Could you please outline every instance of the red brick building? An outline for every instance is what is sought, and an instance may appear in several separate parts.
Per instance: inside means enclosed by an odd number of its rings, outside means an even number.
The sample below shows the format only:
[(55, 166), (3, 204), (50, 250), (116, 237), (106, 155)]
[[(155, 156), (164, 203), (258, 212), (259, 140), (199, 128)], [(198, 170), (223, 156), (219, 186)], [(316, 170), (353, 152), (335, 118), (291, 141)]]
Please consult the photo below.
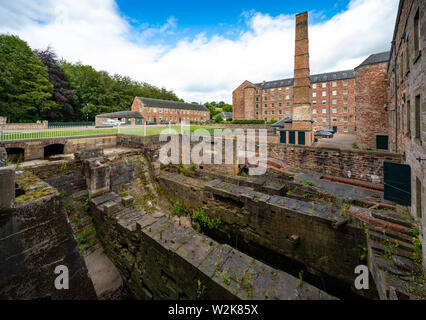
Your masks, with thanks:
[[(342, 71), (312, 75), (310, 76), (311, 88), (310, 98), (313, 126), (314, 130), (333, 128), (339, 132), (355, 133), (355, 70), (347, 70)], [(246, 81), (233, 92), (233, 105), (234, 119), (259, 119), (267, 121), (283, 119), (288, 116), (293, 116), (293, 90), (294, 78), (283, 79), (259, 83), (253, 83)]]
[(387, 104), (388, 100), (387, 93), (387, 69), (390, 52), (377, 53), (370, 56), (356, 68), (356, 91), (355, 98), (356, 110), (357, 144), (360, 149), (388, 149), (388, 129)]
[(140, 112), (144, 118), (144, 123), (148, 121), (149, 122), (161, 123), (161, 121), (166, 121), (172, 123), (180, 123), (184, 121), (204, 122), (210, 119), (210, 112), (204, 105), (192, 104), (180, 102), (140, 97), (135, 97), (132, 105), (131, 110)]

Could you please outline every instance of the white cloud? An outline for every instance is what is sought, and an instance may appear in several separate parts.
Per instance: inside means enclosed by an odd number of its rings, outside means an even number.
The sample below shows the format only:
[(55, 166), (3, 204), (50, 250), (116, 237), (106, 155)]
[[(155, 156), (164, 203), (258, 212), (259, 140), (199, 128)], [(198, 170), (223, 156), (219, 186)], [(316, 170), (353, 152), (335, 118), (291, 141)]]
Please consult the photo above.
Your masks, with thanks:
[[(0, 33), (17, 34), (34, 48), (43, 49), (51, 45), (61, 57), (74, 62), (78, 61), (112, 73), (117, 73), (173, 90), (186, 100), (202, 102), (216, 100), (232, 101), (232, 90), (246, 79), (256, 82), (292, 77), (294, 58), (294, 15), (283, 14), (275, 17), (265, 14), (252, 12), (242, 15), (247, 23), (247, 30), (241, 32), (238, 38), (229, 39), (222, 35), (216, 35), (208, 38), (202, 33), (191, 39), (182, 39), (175, 45), (150, 44), (149, 38), (169, 35), (179, 28), (178, 21), (172, 16), (158, 28), (143, 24), (143, 30), (135, 30), (120, 13), (114, 0), (89, 0), (77, 2), (73, 0), (16, 0), (0, 2)], [(398, 0), (352, 0), (347, 9), (328, 20), (314, 19), (310, 26), (310, 43), (311, 73), (315, 73), (354, 68), (370, 54), (389, 49), (398, 5)], [(312, 11), (313, 17), (321, 15)]]

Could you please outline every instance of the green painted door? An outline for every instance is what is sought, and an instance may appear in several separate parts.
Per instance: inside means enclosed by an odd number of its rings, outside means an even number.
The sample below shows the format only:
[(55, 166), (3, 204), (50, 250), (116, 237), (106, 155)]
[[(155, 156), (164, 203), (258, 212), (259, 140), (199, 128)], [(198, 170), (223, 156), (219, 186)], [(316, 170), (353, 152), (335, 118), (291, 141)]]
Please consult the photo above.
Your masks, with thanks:
[(135, 124), (138, 125), (142, 125), (143, 123), (143, 119), (135, 119)]
[(131, 119), (127, 118), (126, 117), (126, 122), (125, 120), (126, 125), (130, 125), (131, 123)]

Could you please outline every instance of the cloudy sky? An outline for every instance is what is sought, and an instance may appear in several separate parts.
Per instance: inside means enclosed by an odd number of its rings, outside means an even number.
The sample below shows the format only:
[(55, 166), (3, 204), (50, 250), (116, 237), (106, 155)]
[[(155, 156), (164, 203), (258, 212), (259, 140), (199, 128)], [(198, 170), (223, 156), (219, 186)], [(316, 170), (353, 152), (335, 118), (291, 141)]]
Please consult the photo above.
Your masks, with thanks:
[(72, 0), (0, 0), (0, 33), (16, 34), (28, 43), (32, 48), (43, 49), (50, 45), (59, 56), (71, 61), (91, 65), (97, 69), (124, 75), (175, 91), (178, 96), (189, 102), (223, 101), (232, 102), (232, 91), (245, 80), (256, 82), (292, 77), (294, 57), (294, 14), (309, 10), (310, 61), (312, 74), (354, 68), (370, 54), (389, 50), (397, 11), (398, 0), (353, 0), (279, 1), (257, 0), (229, 1), (216, 0), (206, 4), (202, 1)]

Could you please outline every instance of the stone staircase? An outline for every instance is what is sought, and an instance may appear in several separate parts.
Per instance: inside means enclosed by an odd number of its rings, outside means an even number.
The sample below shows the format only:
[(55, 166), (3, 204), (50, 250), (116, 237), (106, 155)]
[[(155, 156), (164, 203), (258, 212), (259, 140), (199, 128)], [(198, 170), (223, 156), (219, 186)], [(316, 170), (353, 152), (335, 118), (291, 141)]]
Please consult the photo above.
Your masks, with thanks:
[(398, 213), (393, 210), (373, 210), (371, 212), (372, 223), (367, 224), (367, 231), (368, 259), (369, 269), (375, 281), (379, 294), (381, 300), (409, 300), (426, 299), (426, 294), (424, 280), (422, 274), (421, 266), (415, 263), (415, 247), (413, 243), (413, 229), (414, 221), (409, 215)]

